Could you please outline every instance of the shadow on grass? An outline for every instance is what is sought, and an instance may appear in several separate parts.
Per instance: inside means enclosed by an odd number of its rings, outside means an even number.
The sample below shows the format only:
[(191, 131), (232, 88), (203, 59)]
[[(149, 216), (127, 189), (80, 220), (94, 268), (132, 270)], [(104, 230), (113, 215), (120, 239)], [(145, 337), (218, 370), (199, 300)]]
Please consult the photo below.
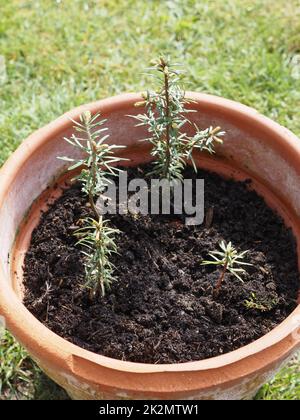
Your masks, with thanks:
[(70, 398), (64, 390), (64, 389), (59, 386), (49, 378), (42, 372), (39, 372), (37, 375), (35, 385), (35, 389), (31, 399), (34, 400), (70, 400)]

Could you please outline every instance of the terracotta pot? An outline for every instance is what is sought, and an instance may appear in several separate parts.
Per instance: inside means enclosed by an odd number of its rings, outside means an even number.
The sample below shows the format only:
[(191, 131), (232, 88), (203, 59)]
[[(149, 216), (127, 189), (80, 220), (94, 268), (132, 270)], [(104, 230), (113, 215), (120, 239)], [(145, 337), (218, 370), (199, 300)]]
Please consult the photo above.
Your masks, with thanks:
[[(52, 379), (65, 388), (73, 399), (242, 399), (251, 398), (262, 384), (269, 379), (294, 352), (300, 343), (300, 333), (296, 333), (300, 323), (300, 305), (288, 318), (269, 333), (253, 343), (227, 354), (206, 360), (178, 364), (158, 365), (126, 362), (101, 356), (77, 347), (52, 332), (36, 319), (22, 304), (22, 264), (33, 227), (38, 223), (40, 211), (48, 196), (58, 196), (60, 188), (46, 188), (56, 180), (64, 170), (65, 163), (55, 157), (78, 153), (61, 139), (72, 132), (72, 124), (68, 118), (76, 118), (83, 110), (100, 111), (108, 120), (111, 143), (129, 145), (124, 153), (131, 158), (131, 165), (149, 161), (149, 149), (142, 143), (137, 141), (145, 135), (142, 128), (135, 128), (132, 120), (125, 115), (137, 112), (133, 105), (141, 97), (136, 94), (125, 94), (83, 106), (71, 111), (29, 137), (10, 158), (1, 170), (0, 195), (0, 314), (5, 317), (8, 328), (39, 365)], [(198, 164), (222, 174), (239, 179), (252, 178), (254, 188), (265, 197), (267, 203), (280, 213), (297, 238), (299, 257), (300, 229), (298, 219), (300, 215), (300, 144), (298, 139), (286, 129), (259, 114), (254, 110), (229, 100), (202, 94), (188, 93), (196, 102), (197, 113), (190, 115), (199, 126), (219, 125), (228, 133), (215, 158), (198, 157)]]

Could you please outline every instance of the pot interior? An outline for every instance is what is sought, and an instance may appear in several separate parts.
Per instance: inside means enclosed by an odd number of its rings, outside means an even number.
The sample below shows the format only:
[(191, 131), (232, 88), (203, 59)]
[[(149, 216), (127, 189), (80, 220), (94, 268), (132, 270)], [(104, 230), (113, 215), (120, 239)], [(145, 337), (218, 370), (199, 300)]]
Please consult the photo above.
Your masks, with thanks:
[[(138, 113), (133, 104), (139, 97), (135, 95), (129, 95), (114, 101), (101, 101), (75, 110), (34, 134), (24, 143), (1, 172), (2, 186), (5, 191), (0, 209), (0, 263), (8, 282), (13, 286), (13, 278), (9, 272), (19, 272), (17, 283), (14, 287), (20, 296), (22, 277), (22, 260), (29, 244), (31, 231), (38, 222), (40, 210), (46, 196), (53, 193), (46, 189), (60, 178), (60, 182), (66, 182), (60, 175), (66, 171), (66, 162), (56, 158), (59, 156), (77, 157), (78, 151), (62, 139), (71, 135), (73, 128), (69, 117), (76, 118), (83, 109), (89, 109), (93, 113), (101, 111), (102, 117), (106, 118), (110, 136), (109, 143), (124, 144), (128, 146), (122, 153), (130, 158), (129, 165), (136, 165), (150, 161), (149, 147), (139, 140), (146, 137), (146, 133), (142, 127), (135, 127), (134, 121), (128, 115)], [(217, 99), (202, 94), (193, 106), (198, 112), (190, 114), (191, 118), (199, 127), (220, 126), (226, 131), (223, 144), (218, 146), (215, 157), (197, 156), (197, 163), (202, 167), (239, 180), (251, 177), (254, 181), (253, 187), (260, 194), (264, 196), (268, 204), (279, 212), (287, 225), (292, 227), (297, 240), (299, 253), (300, 234), (297, 219), (300, 215), (300, 151), (294, 137), (288, 131), (265, 118), (258, 116), (256, 112), (249, 108), (237, 105), (230, 101), (220, 104)], [(29, 228), (25, 237), (20, 227), (24, 220)], [(16, 231), (21, 233), (16, 241)], [(43, 192), (45, 195), (37, 201)]]

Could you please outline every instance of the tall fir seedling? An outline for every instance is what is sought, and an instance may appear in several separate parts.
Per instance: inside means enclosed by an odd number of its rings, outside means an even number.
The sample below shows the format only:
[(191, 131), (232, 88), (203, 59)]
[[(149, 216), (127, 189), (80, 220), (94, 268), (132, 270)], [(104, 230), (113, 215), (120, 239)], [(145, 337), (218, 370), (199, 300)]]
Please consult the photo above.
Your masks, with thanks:
[(151, 153), (154, 159), (153, 170), (149, 175), (154, 175), (171, 180), (178, 179), (182, 180), (182, 172), (187, 162), (191, 163), (196, 171), (197, 170), (193, 155), (194, 150), (204, 151), (205, 150), (210, 153), (214, 153), (215, 143), (223, 143), (221, 138), (225, 133), (218, 127), (211, 127), (201, 130), (196, 124), (192, 124), (194, 131), (194, 135), (190, 136), (185, 132), (184, 128), (191, 123), (186, 115), (195, 111), (185, 107), (192, 102), (186, 98), (185, 91), (181, 88), (180, 81), (181, 72), (177, 69), (178, 65), (172, 64), (164, 58), (160, 58), (150, 69), (158, 83), (158, 87), (156, 91), (152, 91), (148, 90), (143, 96), (144, 100), (137, 103), (136, 106), (143, 106), (147, 109), (145, 113), (131, 116), (139, 121), (138, 126), (146, 126), (150, 136), (143, 140), (149, 142), (153, 145)]
[(95, 198), (105, 193), (107, 187), (111, 181), (110, 177), (118, 174), (120, 170), (112, 165), (123, 159), (114, 156), (115, 149), (123, 148), (125, 146), (109, 145), (105, 142), (109, 136), (103, 133), (108, 129), (102, 126), (107, 120), (99, 120), (99, 114), (93, 116), (88, 110), (80, 115), (79, 121), (73, 121), (75, 133), (69, 138), (64, 138), (68, 143), (80, 150), (82, 157), (78, 158), (63, 157), (59, 158), (72, 163), (68, 170), (82, 169), (76, 179), (81, 182), (83, 192), (87, 194), (93, 217), (89, 217), (83, 220), (83, 226), (76, 231), (75, 235), (78, 239), (77, 243), (84, 248), (83, 253), (85, 257), (85, 265), (86, 281), (85, 286), (90, 289), (90, 297), (92, 298), (101, 292), (103, 296), (110, 287), (111, 283), (116, 279), (114, 275), (114, 267), (110, 260), (111, 255), (117, 252), (117, 247), (115, 241), (115, 237), (119, 230), (111, 228), (107, 220), (104, 220), (97, 207)]

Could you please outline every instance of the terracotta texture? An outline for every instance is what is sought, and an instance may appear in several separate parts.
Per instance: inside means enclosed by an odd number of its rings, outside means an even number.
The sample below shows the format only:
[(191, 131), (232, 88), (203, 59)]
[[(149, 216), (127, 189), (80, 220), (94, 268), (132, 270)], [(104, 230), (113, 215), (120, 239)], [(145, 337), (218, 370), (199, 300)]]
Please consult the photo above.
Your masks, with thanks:
[[(108, 121), (111, 143), (128, 145), (123, 154), (131, 159), (131, 166), (149, 160), (149, 148), (138, 140), (145, 135), (143, 128), (135, 128), (132, 120), (126, 115), (138, 112), (132, 105), (141, 98), (139, 94), (126, 94), (100, 101), (77, 108), (36, 132), (23, 143), (2, 168), (0, 174), (0, 315), (4, 316), (9, 329), (48, 375), (67, 390), (73, 399), (244, 399), (251, 398), (257, 390), (295, 351), (300, 345), (300, 305), (286, 320), (265, 336), (251, 344), (230, 353), (207, 360), (170, 365), (155, 365), (125, 362), (98, 355), (79, 348), (53, 333), (30, 314), (21, 302), (22, 290), (22, 263), (30, 238), (31, 231), (38, 222), (40, 209), (45, 205), (45, 198), (53, 196), (53, 190), (46, 188), (63, 174), (65, 162), (58, 160), (56, 156), (71, 155), (78, 152), (61, 139), (72, 132), (72, 124), (68, 118), (76, 118), (84, 110), (89, 109), (92, 113), (100, 111)], [(287, 225), (291, 226), (297, 239), (300, 263), (300, 144), (298, 139), (286, 129), (259, 114), (252, 109), (237, 103), (217, 97), (202, 94), (188, 93), (196, 102), (193, 106), (199, 111), (190, 115), (199, 126), (219, 125), (228, 133), (223, 144), (219, 146), (215, 158), (198, 157), (198, 164), (227, 176), (232, 176), (238, 179), (253, 178), (255, 190), (263, 195), (268, 203), (282, 215)]]

